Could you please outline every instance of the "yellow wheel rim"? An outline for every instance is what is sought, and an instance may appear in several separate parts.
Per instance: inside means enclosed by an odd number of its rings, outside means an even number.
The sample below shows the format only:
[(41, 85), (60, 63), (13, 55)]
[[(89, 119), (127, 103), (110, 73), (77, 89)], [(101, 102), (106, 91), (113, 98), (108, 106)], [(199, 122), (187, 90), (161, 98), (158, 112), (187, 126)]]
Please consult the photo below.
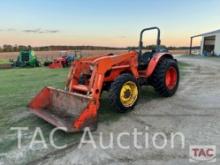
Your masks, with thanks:
[(125, 83), (124, 83), (121, 89), (120, 93), (120, 97), (121, 103), (124, 105), (122, 106), (129, 107), (133, 106), (133, 105), (136, 101), (138, 97), (138, 90), (137, 86), (134, 82), (130, 81), (129, 81)]

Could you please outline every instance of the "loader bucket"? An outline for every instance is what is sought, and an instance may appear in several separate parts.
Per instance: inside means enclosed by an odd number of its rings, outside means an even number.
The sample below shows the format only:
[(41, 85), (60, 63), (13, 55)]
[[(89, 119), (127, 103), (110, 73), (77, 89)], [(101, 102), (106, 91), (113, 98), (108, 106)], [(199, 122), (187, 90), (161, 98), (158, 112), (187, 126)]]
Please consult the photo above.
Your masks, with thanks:
[(93, 131), (96, 127), (97, 123), (97, 113), (98, 105), (89, 97), (84, 95), (71, 93), (63, 90), (55, 89), (51, 87), (45, 87), (33, 99), (29, 104), (28, 106), (29, 110), (35, 114), (39, 117), (45, 120), (51, 124), (57, 127), (65, 127), (66, 131), (69, 132), (76, 132), (81, 131), (86, 127), (90, 127)]

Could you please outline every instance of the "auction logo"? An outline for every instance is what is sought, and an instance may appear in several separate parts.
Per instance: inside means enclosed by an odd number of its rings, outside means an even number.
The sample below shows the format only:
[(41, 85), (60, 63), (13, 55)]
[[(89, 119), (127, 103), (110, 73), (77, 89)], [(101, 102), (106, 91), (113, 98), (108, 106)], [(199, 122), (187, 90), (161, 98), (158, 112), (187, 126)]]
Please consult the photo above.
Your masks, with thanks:
[(198, 163), (199, 162), (210, 162), (208, 163), (216, 162), (216, 146), (212, 145), (191, 145), (189, 149), (190, 156), (189, 161), (192, 162)]

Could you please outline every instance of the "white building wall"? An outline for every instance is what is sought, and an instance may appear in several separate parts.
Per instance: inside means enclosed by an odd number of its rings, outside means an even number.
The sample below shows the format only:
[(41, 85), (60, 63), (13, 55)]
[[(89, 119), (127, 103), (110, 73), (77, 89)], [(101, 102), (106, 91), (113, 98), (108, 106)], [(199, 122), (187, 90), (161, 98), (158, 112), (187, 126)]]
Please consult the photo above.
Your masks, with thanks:
[(215, 46), (214, 53), (219, 56), (220, 56), (220, 33), (219, 33), (217, 34), (216, 35)]
[(204, 35), (201, 40), (200, 53), (200, 55), (203, 55), (203, 51), (204, 43)]
[(203, 36), (202, 37), (201, 41), (200, 54), (203, 55), (203, 50), (204, 42), (204, 38), (210, 36), (214, 36), (215, 35), (216, 36), (215, 40), (215, 44), (214, 53), (218, 56), (220, 56), (220, 33), (213, 33), (215, 34), (211, 34)]

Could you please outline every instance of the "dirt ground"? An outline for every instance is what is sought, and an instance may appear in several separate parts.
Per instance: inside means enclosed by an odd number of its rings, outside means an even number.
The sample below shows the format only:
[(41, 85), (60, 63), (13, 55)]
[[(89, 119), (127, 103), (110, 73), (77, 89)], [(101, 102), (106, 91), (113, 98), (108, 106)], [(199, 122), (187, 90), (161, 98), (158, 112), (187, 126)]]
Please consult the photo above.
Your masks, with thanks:
[[(54, 58), (62, 55), (62, 51), (35, 51), (35, 53), (39, 59), (43, 59), (42, 60), (46, 58), (52, 59)], [(94, 55), (99, 55), (111, 53), (117, 53), (125, 51), (126, 50), (82, 50), (81, 53), (83, 56)], [(11, 59), (16, 60), (17, 56), (18, 56), (19, 52), (8, 52), (4, 53), (0, 53), (0, 59)], [(188, 52), (188, 50), (172, 50), (171, 53), (174, 54), (187, 54)], [(75, 52), (73, 51), (72, 51), (73, 53)], [(70, 50), (69, 52), (71, 52)]]
[[(186, 64), (181, 71), (181, 78), (178, 91), (175, 96), (168, 98), (161, 98), (155, 94), (151, 88), (144, 88), (141, 90), (142, 94), (138, 104), (133, 111), (125, 114), (113, 114), (118, 116), (113, 119), (104, 118), (102, 114), (100, 120), (105, 120), (105, 122), (100, 121), (97, 131), (92, 133), (97, 146), (95, 150), (91, 144), (85, 144), (80, 150), (78, 146), (80, 139), (76, 140), (65, 149), (56, 151), (46, 154), (42, 154), (41, 158), (29, 162), (29, 164), (65, 165), (80, 164), (101, 164), (99, 165), (108, 164), (116, 165), (120, 164), (167, 165), (189, 165), (189, 145), (216, 145), (217, 149), (217, 162), (212, 164), (219, 164), (220, 159), (219, 155), (220, 139), (220, 90), (219, 86), (220, 82), (220, 58), (190, 57), (183, 57), (177, 56), (178, 60)], [(169, 145), (163, 149), (157, 149), (153, 147), (150, 140), (149, 148), (137, 149), (132, 146), (133, 136), (126, 136), (123, 139), (123, 145), (131, 145), (131, 149), (121, 149), (117, 144), (112, 148), (108, 148), (104, 150), (99, 146), (100, 142), (100, 134), (102, 131), (104, 144), (108, 144), (110, 137), (109, 133), (113, 132), (116, 137), (122, 132), (132, 132), (135, 127), (140, 131), (146, 132), (146, 127), (148, 128), (147, 132), (151, 138), (155, 132), (164, 132), (169, 138), (171, 133), (182, 132), (185, 137), (185, 145), (183, 149), (179, 140), (172, 149)], [(137, 139), (139, 144), (145, 144), (146, 139), (141, 136)], [(159, 138), (157, 141), (160, 145), (164, 140)], [(76, 134), (77, 138), (82, 134)], [(168, 144), (171, 142), (168, 137)]]

